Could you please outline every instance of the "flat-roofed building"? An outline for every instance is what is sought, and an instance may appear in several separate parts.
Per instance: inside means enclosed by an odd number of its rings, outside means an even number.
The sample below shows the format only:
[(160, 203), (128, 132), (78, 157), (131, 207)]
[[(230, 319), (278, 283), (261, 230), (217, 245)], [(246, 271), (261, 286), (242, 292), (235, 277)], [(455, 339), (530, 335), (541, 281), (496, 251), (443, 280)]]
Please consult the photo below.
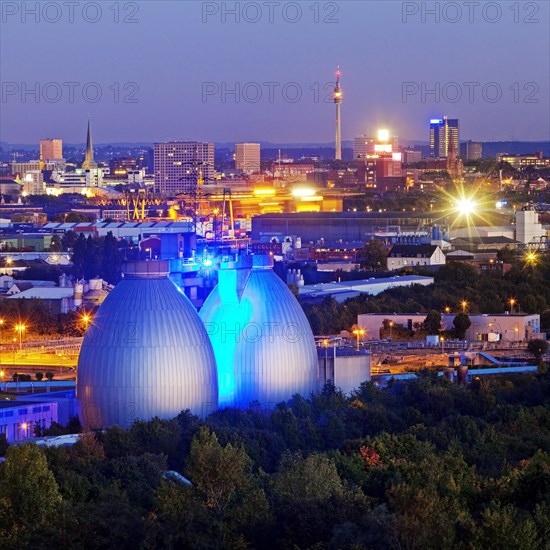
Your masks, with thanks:
[(40, 161), (45, 162), (55, 160), (59, 160), (63, 159), (62, 144), (62, 139), (40, 139)]
[(6, 401), (0, 400), (0, 433), (5, 435), (8, 443), (23, 441), (34, 437), (36, 427), (45, 428), (50, 427), (51, 423), (58, 421), (57, 403), (48, 401), (46, 394), (42, 402), (30, 401)]
[[(540, 333), (540, 315), (536, 314), (468, 314), (471, 325), (466, 332), (466, 341), (490, 341), (494, 342), (505, 341), (512, 343), (529, 339)], [(365, 331), (364, 340), (375, 340), (380, 339), (382, 330), (384, 326), (384, 321), (391, 321), (394, 327), (399, 326), (411, 330), (417, 323), (421, 323), (426, 319), (427, 313), (370, 313), (358, 315), (357, 325)], [(453, 323), (456, 313), (442, 314), (441, 330), (452, 330), (454, 327)]]
[(201, 142), (171, 142), (167, 143), (155, 143), (154, 148), (155, 191), (164, 195), (172, 195), (191, 192), (203, 183), (210, 183), (214, 178), (214, 144)]
[(260, 143), (239, 143), (235, 145), (235, 169), (243, 172), (243, 173), (248, 174), (259, 173), (261, 170), (261, 158)]

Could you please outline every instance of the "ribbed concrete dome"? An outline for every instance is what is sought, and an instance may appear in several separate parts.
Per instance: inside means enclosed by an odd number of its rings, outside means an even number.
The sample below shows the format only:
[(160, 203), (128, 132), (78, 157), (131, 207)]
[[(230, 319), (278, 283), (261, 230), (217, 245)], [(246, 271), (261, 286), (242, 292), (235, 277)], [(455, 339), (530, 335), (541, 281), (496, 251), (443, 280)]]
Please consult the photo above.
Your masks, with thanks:
[(218, 369), (219, 393), (219, 405), (244, 407), (257, 400), (262, 406), (271, 407), (297, 393), (307, 397), (317, 389), (317, 355), (313, 334), (301, 307), (289, 289), (270, 268), (257, 267), (253, 269), (220, 269), (218, 285), (208, 298), (200, 312), (213, 345)]
[(88, 428), (103, 427), (117, 424), (125, 428), (137, 419), (149, 419), (153, 417), (171, 418), (188, 408), (195, 414), (203, 416), (216, 409), (218, 396), (217, 377), (214, 354), (206, 331), (194, 308), (185, 295), (168, 279), (166, 262), (139, 262), (129, 266), (123, 279), (109, 295), (100, 308), (85, 336), (78, 362), (77, 379), (77, 395), (82, 423)]

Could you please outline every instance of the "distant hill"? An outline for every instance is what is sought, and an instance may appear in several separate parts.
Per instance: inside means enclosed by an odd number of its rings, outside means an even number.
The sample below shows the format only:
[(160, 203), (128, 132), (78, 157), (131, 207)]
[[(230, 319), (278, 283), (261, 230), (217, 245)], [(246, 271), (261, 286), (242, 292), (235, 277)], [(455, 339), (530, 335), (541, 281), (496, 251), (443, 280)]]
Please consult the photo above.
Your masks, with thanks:
[(545, 157), (550, 157), (550, 139), (549, 141), (527, 142), (510, 141), (504, 142), (482, 142), (483, 152), (483, 157), (493, 157), (500, 153), (506, 153), (516, 155), (534, 153), (542, 151)]
[[(277, 143), (260, 141), (263, 159), (277, 159), (280, 150), (282, 157), (298, 159), (302, 157), (317, 157), (325, 160), (334, 158), (335, 150), (333, 143)], [(550, 157), (550, 140), (529, 142), (521, 141), (510, 141), (482, 142), (484, 158), (493, 157), (500, 153), (516, 154), (531, 154), (542, 151), (545, 157)], [(93, 147), (96, 151), (97, 160), (103, 161), (118, 156), (128, 156), (137, 153), (137, 150), (153, 148), (153, 143), (141, 142), (97, 144)], [(27, 160), (38, 157), (38, 144), (31, 145), (25, 144), (10, 144), (2, 142), (0, 148), (0, 162), (8, 162), (12, 160), (12, 154), (15, 150), (20, 153), (19, 160)], [(219, 142), (214, 144), (219, 158), (231, 157), (235, 142)], [(402, 146), (421, 150), (424, 155), (429, 155), (429, 145), (426, 141), (400, 140)], [(86, 144), (73, 144), (65, 143), (64, 148), (71, 158), (79, 158), (83, 153)], [(343, 160), (353, 160), (353, 142), (346, 139), (343, 143)], [(225, 152), (231, 151), (229, 156)]]

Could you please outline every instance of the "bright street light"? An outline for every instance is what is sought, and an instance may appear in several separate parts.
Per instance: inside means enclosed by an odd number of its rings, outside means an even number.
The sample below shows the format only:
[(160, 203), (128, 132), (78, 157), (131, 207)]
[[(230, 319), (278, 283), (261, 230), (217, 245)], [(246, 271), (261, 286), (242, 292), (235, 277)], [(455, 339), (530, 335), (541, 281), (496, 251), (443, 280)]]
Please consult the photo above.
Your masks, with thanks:
[(524, 259), (527, 264), (533, 266), (537, 264), (538, 262), (538, 254), (534, 251), (529, 251), (524, 255)]
[(84, 313), (81, 317), (81, 321), (83, 322), (85, 327), (85, 330), (86, 332), (92, 319), (90, 315), (88, 313)]
[(361, 335), (362, 337), (365, 333), (365, 330), (363, 329), (355, 329), (354, 331), (353, 329), (353, 334), (356, 335), (357, 339), (356, 349), (358, 352), (360, 348), (359, 345), (359, 340)]
[(462, 197), (456, 201), (454, 210), (460, 215), (465, 217), (469, 217), (476, 213), (478, 205), (476, 201), (469, 197)]
[(22, 350), (22, 333), (26, 330), (26, 326), (23, 324), (19, 324), (15, 326), (15, 331), (18, 332), (19, 332), (19, 342), (20, 344), (19, 349)]

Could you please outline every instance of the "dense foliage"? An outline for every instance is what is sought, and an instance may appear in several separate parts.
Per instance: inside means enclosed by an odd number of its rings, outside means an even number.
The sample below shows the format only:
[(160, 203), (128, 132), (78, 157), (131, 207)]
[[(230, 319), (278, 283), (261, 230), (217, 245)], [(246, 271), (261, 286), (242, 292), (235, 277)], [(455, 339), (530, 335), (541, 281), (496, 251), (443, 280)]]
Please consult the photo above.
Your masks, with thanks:
[(65, 313), (58, 313), (55, 308), (45, 301), (34, 299), (24, 299), (16, 300), (0, 299), (0, 319), (4, 320), (0, 332), (0, 342), (7, 343), (13, 343), (13, 339), (17, 334), (14, 328), (19, 323), (25, 323), (25, 332), (23, 338), (23, 343), (27, 338), (46, 337), (54, 339), (57, 335), (68, 336), (82, 336), (85, 331), (85, 326), (80, 312), (72, 311)]
[[(174, 420), (137, 421), (129, 430), (114, 428), (85, 436), (72, 448), (9, 447), (5, 464), (0, 465), (0, 548), (74, 548), (311, 549), (547, 549), (550, 538), (550, 376), (523, 376), (475, 380), (465, 387), (429, 378), (407, 383), (393, 383), (384, 391), (367, 382), (350, 398), (329, 387), (320, 395), (306, 399), (297, 396), (268, 413), (253, 405), (247, 410), (229, 409), (212, 414), (204, 423), (184, 411)], [(192, 484), (174, 474), (165, 474), (168, 469), (182, 473)]]

